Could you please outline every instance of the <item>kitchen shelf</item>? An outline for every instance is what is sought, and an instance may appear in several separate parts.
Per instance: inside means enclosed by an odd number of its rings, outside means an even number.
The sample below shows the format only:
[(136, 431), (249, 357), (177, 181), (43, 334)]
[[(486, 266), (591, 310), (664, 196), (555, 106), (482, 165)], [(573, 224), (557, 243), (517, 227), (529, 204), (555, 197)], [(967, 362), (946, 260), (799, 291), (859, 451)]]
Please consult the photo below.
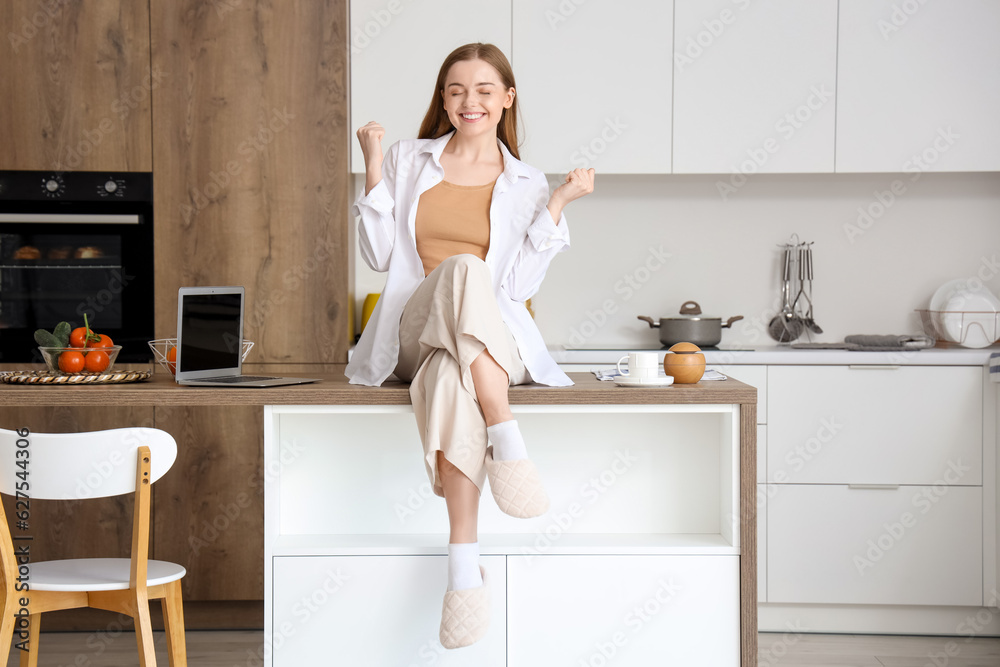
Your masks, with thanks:
[[(481, 555), (709, 555), (739, 555), (740, 550), (720, 534), (638, 533), (571, 534), (557, 533), (555, 537), (549, 537), (542, 533), (523, 533), (519, 534), (479, 534)], [(275, 539), (272, 556), (383, 555), (447, 555), (448, 536), (444, 533), (436, 534), (422, 534), (286, 535)]]

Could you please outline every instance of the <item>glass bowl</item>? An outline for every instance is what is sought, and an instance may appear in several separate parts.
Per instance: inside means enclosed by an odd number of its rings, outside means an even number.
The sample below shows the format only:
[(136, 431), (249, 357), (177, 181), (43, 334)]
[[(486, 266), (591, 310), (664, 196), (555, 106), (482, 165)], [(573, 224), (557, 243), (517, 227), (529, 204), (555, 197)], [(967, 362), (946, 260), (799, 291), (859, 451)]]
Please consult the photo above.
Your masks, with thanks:
[[(173, 375), (175, 375), (175, 363), (169, 359), (170, 350), (176, 346), (176, 338), (165, 338), (148, 341), (149, 347), (160, 365)], [(242, 361), (244, 361), (255, 343), (248, 340), (242, 340)]]
[[(119, 352), (122, 348), (121, 344), (103, 348), (44, 347), (38, 347), (49, 371), (61, 375), (96, 375), (106, 373), (112, 370)], [(76, 352), (84, 354), (84, 360), (90, 352), (106, 352), (109, 360), (107, 367), (98, 371), (89, 371), (85, 368), (78, 373), (68, 373), (59, 369), (59, 359), (64, 352)]]

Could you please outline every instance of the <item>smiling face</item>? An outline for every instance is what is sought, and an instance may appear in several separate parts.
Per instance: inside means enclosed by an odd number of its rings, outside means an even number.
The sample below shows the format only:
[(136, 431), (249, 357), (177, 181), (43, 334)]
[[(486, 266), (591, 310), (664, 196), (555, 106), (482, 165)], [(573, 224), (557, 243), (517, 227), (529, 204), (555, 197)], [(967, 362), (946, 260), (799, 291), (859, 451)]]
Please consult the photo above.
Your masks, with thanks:
[(512, 107), (515, 93), (513, 88), (505, 89), (498, 71), (481, 59), (458, 61), (450, 69), (446, 77), (442, 93), (444, 108), (452, 124), (458, 132), (468, 136), (477, 136), (487, 133), (496, 136), (496, 129), (500, 121), (504, 110)]

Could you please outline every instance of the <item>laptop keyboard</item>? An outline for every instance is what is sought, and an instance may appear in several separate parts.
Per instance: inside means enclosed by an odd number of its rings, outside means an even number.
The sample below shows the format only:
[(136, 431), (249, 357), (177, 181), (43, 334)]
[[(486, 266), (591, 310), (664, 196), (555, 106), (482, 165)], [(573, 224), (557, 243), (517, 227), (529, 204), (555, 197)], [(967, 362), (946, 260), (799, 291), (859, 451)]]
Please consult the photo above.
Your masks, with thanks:
[(226, 376), (211, 378), (203, 378), (202, 381), (209, 381), (221, 383), (232, 383), (255, 382), (278, 379), (272, 376), (258, 376), (243, 375), (239, 376)]

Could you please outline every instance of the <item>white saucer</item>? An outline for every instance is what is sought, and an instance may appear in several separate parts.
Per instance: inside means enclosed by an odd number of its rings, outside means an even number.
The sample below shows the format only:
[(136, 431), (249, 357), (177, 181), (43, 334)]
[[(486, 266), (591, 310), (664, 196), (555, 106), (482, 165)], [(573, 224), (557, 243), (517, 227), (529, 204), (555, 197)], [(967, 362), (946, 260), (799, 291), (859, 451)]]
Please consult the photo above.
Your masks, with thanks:
[(656, 378), (638, 378), (632, 379), (624, 377), (620, 377), (614, 380), (615, 384), (624, 387), (663, 387), (672, 385), (675, 379), (671, 376), (661, 376)]

